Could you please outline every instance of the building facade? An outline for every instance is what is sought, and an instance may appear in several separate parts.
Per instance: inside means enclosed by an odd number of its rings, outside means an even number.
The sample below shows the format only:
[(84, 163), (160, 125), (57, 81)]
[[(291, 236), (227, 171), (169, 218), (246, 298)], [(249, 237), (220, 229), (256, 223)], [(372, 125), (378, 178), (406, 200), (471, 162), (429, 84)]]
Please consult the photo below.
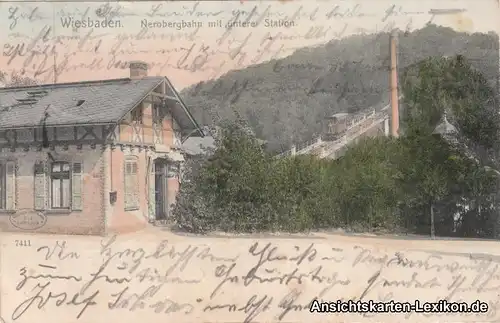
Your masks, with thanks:
[(88, 234), (97, 235), (137, 231), (156, 221), (167, 221), (180, 184), (179, 170), (183, 162), (182, 142), (192, 136), (204, 137), (203, 133), (170, 81), (164, 77), (147, 77), (147, 64), (133, 61), (130, 65), (130, 77), (122, 79), (10, 88), (0, 88), (0, 229), (8, 231), (26, 231), (63, 234)]

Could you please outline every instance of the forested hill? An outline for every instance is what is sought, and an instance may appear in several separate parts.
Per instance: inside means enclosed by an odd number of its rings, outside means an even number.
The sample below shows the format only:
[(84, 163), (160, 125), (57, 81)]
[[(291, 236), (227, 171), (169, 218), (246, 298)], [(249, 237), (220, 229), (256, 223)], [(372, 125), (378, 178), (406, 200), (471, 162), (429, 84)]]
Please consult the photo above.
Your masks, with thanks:
[[(376, 35), (357, 35), (338, 40), (334, 40), (322, 47), (304, 48), (283, 59), (275, 60), (228, 73), (216, 80), (200, 83), (182, 91), (183, 97), (197, 119), (204, 125), (211, 125), (213, 121), (222, 118), (234, 119), (237, 115), (247, 120), (259, 138), (267, 140), (269, 149), (278, 150), (286, 148), (293, 142), (300, 142), (308, 140), (321, 131), (324, 117), (339, 112), (356, 112), (388, 100), (389, 68), (389, 33)], [(449, 28), (432, 25), (422, 29), (399, 36), (399, 66), (400, 70), (429, 56), (449, 56), (460, 54), (464, 56), (496, 87), (499, 69), (498, 35), (492, 32), (485, 34), (473, 34), (459, 33)]]

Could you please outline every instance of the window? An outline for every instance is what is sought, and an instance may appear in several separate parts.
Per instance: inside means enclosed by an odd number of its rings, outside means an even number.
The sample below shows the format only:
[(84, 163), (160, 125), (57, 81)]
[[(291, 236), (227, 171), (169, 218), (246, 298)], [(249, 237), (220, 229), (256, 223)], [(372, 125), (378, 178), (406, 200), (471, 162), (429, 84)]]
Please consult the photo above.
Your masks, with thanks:
[(134, 210), (139, 208), (139, 194), (138, 171), (138, 166), (136, 158), (126, 158), (124, 168), (124, 202), (126, 210)]
[(153, 127), (154, 143), (162, 144), (163, 142), (163, 118), (162, 114), (161, 105), (155, 103), (152, 108), (153, 110)]
[(43, 162), (39, 162), (35, 164), (34, 175), (34, 186), (35, 210), (45, 210), (47, 205), (50, 209), (59, 210), (82, 210), (82, 163), (73, 163), (66, 161), (56, 161), (48, 164), (49, 167), (46, 167), (47, 163)]
[(70, 181), (70, 164), (66, 162), (52, 162), (52, 168), (50, 177), (51, 185), (51, 208), (56, 209), (70, 208), (70, 202), (69, 202), (71, 194)]
[(132, 121), (141, 124), (143, 123), (143, 115), (142, 106), (140, 106), (136, 108), (132, 111)]
[(161, 105), (156, 103), (154, 104), (153, 105), (153, 123), (158, 125), (162, 125), (162, 121), (163, 117), (162, 114)]
[(15, 186), (16, 182), (15, 175), (15, 163), (11, 161), (8, 162), (0, 163), (0, 209), (5, 210), (15, 210)]

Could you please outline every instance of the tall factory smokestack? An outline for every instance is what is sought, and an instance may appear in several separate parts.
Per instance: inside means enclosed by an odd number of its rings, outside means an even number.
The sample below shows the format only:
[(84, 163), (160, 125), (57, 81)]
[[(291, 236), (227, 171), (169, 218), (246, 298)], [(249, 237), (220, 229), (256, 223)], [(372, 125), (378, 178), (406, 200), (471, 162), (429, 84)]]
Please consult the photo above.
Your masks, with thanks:
[(399, 132), (399, 107), (398, 84), (397, 61), (397, 32), (393, 31), (390, 37), (390, 61), (391, 65), (390, 74), (391, 103), (391, 135), (398, 138)]

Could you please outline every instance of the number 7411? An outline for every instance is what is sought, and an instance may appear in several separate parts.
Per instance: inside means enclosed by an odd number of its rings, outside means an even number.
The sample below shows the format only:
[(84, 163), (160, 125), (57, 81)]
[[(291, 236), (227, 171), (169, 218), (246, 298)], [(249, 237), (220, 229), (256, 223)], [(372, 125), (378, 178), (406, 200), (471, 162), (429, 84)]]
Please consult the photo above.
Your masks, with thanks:
[(18, 247), (30, 247), (31, 245), (31, 240), (15, 240), (15, 246)]

